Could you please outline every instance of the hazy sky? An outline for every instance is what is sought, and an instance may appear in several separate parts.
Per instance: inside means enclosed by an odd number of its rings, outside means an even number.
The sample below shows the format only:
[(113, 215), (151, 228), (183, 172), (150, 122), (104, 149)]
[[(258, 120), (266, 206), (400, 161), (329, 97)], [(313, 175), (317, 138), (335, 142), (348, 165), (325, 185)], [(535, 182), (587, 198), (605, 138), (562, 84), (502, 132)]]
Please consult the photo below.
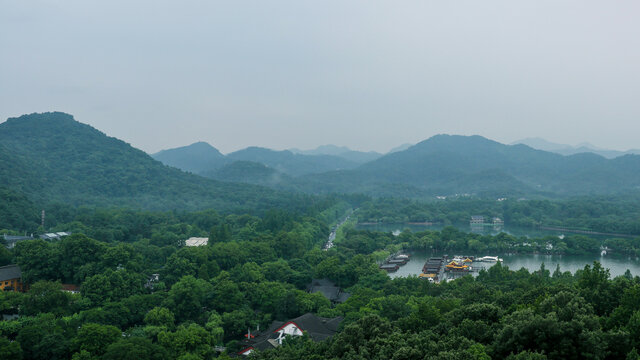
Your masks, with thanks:
[(640, 1), (602, 1), (513, 1), (371, 1), (234, 0), (226, 1), (104, 1), (70, 0), (56, 1), (0, 0), (0, 120), (30, 112), (65, 111), (82, 121), (149, 152), (204, 140), (226, 152), (253, 145), (279, 149), (293, 147), (306, 149), (329, 143), (365, 150), (385, 151), (402, 143), (419, 141), (439, 133), (478, 134), (503, 142), (536, 136), (563, 143), (589, 142), (614, 149), (640, 148)]

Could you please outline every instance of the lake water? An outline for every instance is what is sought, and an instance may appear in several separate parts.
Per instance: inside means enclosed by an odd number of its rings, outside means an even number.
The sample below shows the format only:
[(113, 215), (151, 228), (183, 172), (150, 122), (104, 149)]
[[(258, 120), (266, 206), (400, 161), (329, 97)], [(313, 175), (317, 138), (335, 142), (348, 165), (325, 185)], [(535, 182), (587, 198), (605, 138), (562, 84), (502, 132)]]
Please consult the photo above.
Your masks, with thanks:
[[(538, 270), (543, 262), (547, 270), (553, 273), (559, 263), (561, 272), (569, 271), (575, 273), (576, 270), (583, 269), (585, 265), (591, 265), (595, 261), (599, 261), (604, 268), (608, 268), (612, 277), (623, 275), (628, 268), (633, 276), (640, 275), (640, 260), (636, 258), (609, 255), (605, 256), (594, 255), (590, 256), (552, 255), (498, 255), (504, 260), (503, 265), (507, 266), (512, 270), (518, 270), (524, 267), (530, 272)], [(440, 256), (443, 254), (430, 254), (426, 252), (412, 252), (411, 260), (397, 271), (389, 274), (392, 277), (405, 277), (411, 275), (419, 275), (422, 271), (422, 267), (429, 257), (434, 256)], [(471, 265), (476, 268), (493, 266), (493, 263), (479, 263), (475, 262)], [(482, 254), (479, 256), (494, 256), (497, 254)]]

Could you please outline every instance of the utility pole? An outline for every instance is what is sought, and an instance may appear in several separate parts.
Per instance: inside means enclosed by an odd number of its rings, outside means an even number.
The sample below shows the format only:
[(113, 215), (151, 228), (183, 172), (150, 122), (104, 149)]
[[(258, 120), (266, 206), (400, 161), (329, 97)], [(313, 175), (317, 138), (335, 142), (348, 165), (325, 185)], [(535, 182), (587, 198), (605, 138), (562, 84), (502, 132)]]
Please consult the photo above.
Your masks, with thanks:
[(41, 215), (41, 225), (44, 230), (45, 222), (45, 211), (43, 208)]

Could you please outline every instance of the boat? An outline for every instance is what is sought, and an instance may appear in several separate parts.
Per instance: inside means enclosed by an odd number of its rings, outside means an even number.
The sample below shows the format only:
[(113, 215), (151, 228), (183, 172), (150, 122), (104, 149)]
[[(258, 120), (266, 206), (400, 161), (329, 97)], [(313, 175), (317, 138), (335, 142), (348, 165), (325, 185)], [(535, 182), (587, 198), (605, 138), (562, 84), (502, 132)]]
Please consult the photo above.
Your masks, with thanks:
[(496, 256), (485, 256), (477, 259), (475, 260), (482, 262), (503, 262), (503, 259)]
[(387, 263), (391, 264), (395, 264), (404, 265), (406, 264), (408, 260), (406, 259), (392, 259), (387, 261)]
[(379, 268), (388, 272), (393, 272), (398, 270), (399, 269), (399, 265), (395, 264), (382, 264), (384, 265), (380, 265)]

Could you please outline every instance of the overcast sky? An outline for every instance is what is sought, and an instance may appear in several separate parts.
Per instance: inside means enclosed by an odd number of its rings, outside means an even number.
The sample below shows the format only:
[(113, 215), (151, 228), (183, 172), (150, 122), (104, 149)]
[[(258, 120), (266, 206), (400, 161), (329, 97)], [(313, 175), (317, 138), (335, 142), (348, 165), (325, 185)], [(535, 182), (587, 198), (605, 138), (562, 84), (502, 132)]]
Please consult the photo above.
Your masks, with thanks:
[(148, 152), (185, 145), (202, 139), (225, 153), (252, 145), (281, 149), (293, 147), (306, 149), (329, 143), (364, 150), (386, 151), (402, 143), (417, 142), (439, 133), (478, 134), (506, 143), (525, 137), (541, 137), (557, 142), (574, 144), (587, 141), (599, 146), (617, 149), (640, 148), (640, 1), (604, 1), (512, 1), (326, 1), (208, 1), (104, 1), (70, 0), (58, 1), (0, 0), (0, 120), (31, 112), (64, 111), (78, 119)]

